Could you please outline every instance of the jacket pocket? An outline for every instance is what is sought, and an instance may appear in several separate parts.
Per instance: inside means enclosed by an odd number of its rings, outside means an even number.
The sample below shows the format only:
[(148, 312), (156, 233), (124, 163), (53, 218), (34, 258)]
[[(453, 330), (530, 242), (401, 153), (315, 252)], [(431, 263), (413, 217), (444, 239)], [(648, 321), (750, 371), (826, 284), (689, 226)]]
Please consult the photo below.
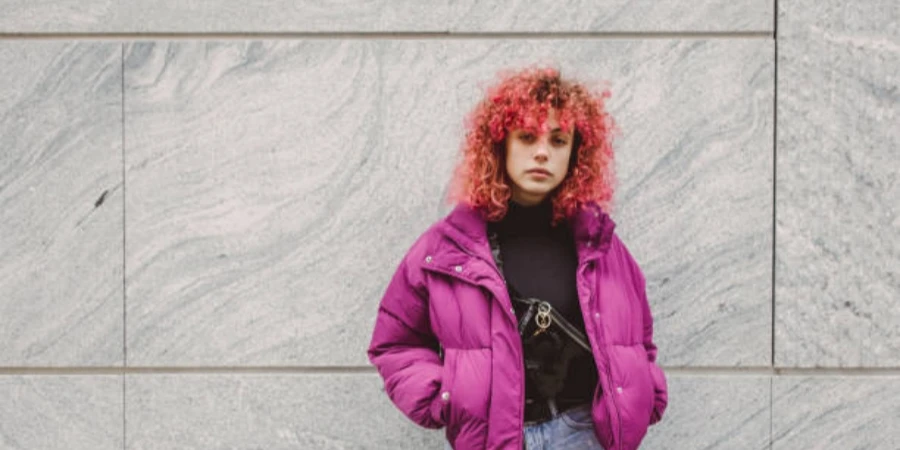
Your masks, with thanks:
[(431, 405), (431, 414), (433, 419), (438, 422), (447, 425), (451, 417), (450, 413), (453, 397), (453, 385), (456, 375), (456, 361), (458, 354), (455, 348), (445, 348), (441, 383), (438, 393)]

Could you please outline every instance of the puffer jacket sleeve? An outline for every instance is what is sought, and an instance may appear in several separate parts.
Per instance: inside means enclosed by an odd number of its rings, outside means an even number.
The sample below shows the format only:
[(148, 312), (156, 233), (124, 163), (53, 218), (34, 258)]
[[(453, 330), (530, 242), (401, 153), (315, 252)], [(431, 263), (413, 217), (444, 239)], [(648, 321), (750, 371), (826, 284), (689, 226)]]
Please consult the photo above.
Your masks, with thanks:
[(381, 300), (368, 353), (369, 359), (384, 380), (384, 387), (388, 396), (400, 411), (415, 423), (423, 427), (436, 429), (444, 426), (440, 418), (431, 414), (431, 405), (436, 401), (442, 378), (442, 365), (438, 352), (438, 342), (431, 330), (429, 317), (428, 296), (420, 269), (412, 267), (409, 253), (397, 268)]
[(650, 422), (651, 426), (662, 419), (668, 403), (668, 393), (666, 377), (663, 371), (656, 362), (658, 350), (653, 340), (653, 319), (646, 291), (646, 281), (642, 271), (623, 243), (621, 244), (629, 262), (641, 304), (644, 328), (643, 333), (643, 342), (650, 366), (655, 392), (653, 413)]

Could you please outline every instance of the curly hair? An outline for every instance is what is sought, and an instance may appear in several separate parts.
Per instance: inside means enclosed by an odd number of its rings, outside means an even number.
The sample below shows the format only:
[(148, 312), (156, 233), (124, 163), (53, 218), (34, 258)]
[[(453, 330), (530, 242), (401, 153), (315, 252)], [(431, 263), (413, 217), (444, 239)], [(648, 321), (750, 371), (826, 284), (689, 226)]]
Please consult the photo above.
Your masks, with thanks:
[(461, 202), (483, 210), (488, 221), (498, 221), (505, 215), (511, 195), (510, 180), (505, 167), (506, 138), (511, 130), (521, 128), (535, 133), (546, 128), (545, 121), (551, 108), (556, 110), (560, 126), (565, 133), (574, 126), (573, 148), (566, 177), (552, 193), (554, 223), (569, 217), (584, 203), (594, 202), (608, 212), (611, 205), (615, 182), (612, 141), (613, 133), (619, 131), (611, 116), (605, 111), (604, 101), (611, 96), (608, 88), (594, 94), (577, 81), (562, 78), (558, 68), (533, 66), (516, 71), (499, 71), (500, 82), (488, 88), (486, 95), (467, 116), (465, 122), (466, 136), (461, 147), (461, 159), (455, 169), (448, 197), (449, 202)]

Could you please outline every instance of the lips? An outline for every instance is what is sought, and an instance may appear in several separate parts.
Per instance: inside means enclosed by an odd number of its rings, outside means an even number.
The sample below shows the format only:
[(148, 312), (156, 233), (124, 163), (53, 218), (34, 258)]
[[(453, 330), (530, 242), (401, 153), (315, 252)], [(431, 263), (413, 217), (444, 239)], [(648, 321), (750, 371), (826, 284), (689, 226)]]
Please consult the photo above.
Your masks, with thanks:
[(525, 172), (527, 173), (544, 175), (549, 176), (552, 174), (550, 172), (544, 169), (532, 169)]

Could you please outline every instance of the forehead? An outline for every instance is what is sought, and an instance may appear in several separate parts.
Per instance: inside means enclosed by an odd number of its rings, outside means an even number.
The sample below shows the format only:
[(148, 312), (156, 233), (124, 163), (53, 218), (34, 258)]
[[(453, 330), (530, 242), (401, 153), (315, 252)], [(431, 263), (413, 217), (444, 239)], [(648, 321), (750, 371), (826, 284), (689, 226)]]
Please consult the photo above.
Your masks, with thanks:
[(548, 112), (548, 117), (547, 115), (546, 123), (554, 126), (558, 125), (558, 113), (556, 109), (550, 109)]

